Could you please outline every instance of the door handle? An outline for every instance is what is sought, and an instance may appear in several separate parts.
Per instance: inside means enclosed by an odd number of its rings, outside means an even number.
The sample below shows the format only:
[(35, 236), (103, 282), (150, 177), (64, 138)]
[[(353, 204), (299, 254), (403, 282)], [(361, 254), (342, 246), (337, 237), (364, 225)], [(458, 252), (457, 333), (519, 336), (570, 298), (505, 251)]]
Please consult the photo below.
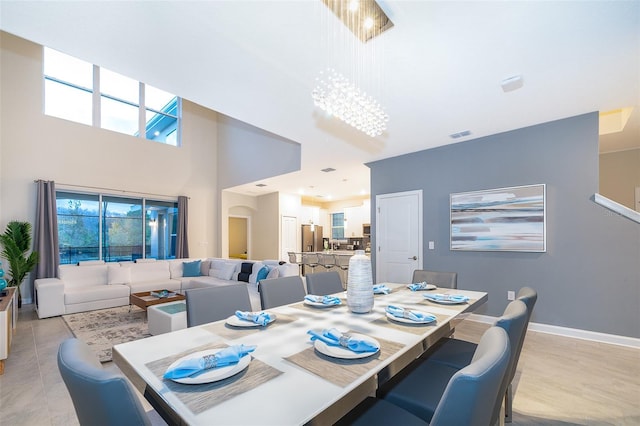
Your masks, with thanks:
[(415, 260), (413, 261), (417, 260), (417, 256), (414, 256), (407, 259), (411, 260)]

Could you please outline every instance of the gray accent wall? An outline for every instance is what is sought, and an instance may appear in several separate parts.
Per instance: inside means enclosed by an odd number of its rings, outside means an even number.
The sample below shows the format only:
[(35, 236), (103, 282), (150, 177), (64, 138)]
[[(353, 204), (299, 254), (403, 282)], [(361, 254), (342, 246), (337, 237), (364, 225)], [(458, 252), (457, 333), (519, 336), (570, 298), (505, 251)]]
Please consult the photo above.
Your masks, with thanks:
[(220, 114), (218, 120), (218, 177), (221, 190), (300, 170), (301, 166), (301, 145), (295, 142), (240, 121)]
[[(376, 195), (421, 189), (423, 193), (424, 255), (424, 269), (458, 271), (458, 288), (489, 292), (489, 302), (477, 313), (499, 317), (507, 304), (507, 291), (530, 285), (538, 291), (539, 297), (532, 318), (532, 322), (637, 338), (640, 338), (640, 225), (607, 210), (590, 200), (598, 190), (598, 113), (583, 115), (370, 163), (372, 201)], [(450, 251), (449, 246), (449, 193), (523, 185), (546, 184), (547, 230), (547, 251), (543, 253)], [(428, 250), (428, 241), (435, 241), (435, 250)], [(371, 215), (375, 225), (375, 206), (373, 202)]]

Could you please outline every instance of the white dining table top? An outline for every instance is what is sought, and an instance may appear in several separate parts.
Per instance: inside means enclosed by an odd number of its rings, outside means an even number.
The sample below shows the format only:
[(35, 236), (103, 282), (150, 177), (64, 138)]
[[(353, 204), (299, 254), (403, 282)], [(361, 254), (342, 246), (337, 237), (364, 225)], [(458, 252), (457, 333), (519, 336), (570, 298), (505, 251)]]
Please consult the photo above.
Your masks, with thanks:
[[(378, 373), (410, 350), (422, 349), (426, 338), (433, 333), (454, 327), (454, 323), (487, 301), (486, 292), (445, 289), (411, 292), (402, 284), (387, 284), (394, 290), (390, 295), (375, 295), (373, 312), (365, 314), (351, 314), (346, 304), (346, 292), (337, 294), (342, 298), (342, 305), (328, 308), (315, 308), (298, 303), (267, 310), (276, 315), (276, 321), (264, 328), (240, 329), (226, 325), (225, 320), (147, 338), (114, 346), (113, 359), (123, 372), (143, 394), (146, 386), (153, 389), (185, 424), (196, 425), (224, 424), (229, 425), (294, 425), (312, 422), (325, 411), (372, 382)], [(210, 345), (233, 345), (237, 344), (256, 345), (249, 368), (260, 365), (263, 371), (268, 370), (270, 375), (254, 387), (242, 389), (231, 397), (225, 396), (204, 398), (195, 407), (184, 402), (186, 398), (196, 397), (204, 385), (181, 385), (162, 378), (157, 368), (167, 359), (166, 364), (180, 355), (189, 353)], [(307, 331), (311, 329), (321, 331), (328, 328), (368, 335), (380, 341), (385, 354), (355, 361), (334, 359), (315, 352)], [(436, 324), (420, 326), (407, 326), (387, 319), (385, 309), (389, 304), (432, 313), (438, 317)], [(442, 293), (461, 294), (470, 297), (469, 304), (441, 305), (426, 301), (423, 296), (427, 293)], [(327, 376), (333, 372), (340, 374), (341, 368), (350, 368), (349, 363), (356, 365), (357, 375), (352, 378)], [(241, 373), (227, 380), (242, 388), (242, 380), (251, 380)], [(224, 384), (216, 392), (224, 392), (228, 385)], [(312, 361), (306, 369), (306, 361)]]

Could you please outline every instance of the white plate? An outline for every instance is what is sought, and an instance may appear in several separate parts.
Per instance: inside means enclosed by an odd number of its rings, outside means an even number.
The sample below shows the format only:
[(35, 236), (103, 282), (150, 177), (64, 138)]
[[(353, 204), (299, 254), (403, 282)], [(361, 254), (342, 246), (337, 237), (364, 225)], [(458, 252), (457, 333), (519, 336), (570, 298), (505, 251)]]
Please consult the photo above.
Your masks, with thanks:
[[(434, 290), (438, 288), (435, 285), (431, 284), (427, 284), (425, 288), (422, 288), (415, 291), (423, 291)], [(406, 287), (410, 289), (409, 285)]]
[(433, 322), (437, 320), (436, 319), (425, 321), (414, 321), (408, 318), (403, 318), (397, 317), (387, 312), (386, 314), (387, 318), (391, 319), (391, 320), (403, 323), (412, 324), (428, 324)]
[[(355, 352), (341, 346), (335, 346), (329, 345), (320, 340), (314, 340), (314, 348), (321, 353), (330, 357), (345, 359), (357, 359), (369, 357), (379, 352), (379, 350), (375, 352)], [(368, 341), (376, 344), (379, 349), (380, 346), (379, 342), (374, 338), (364, 335), (351, 333), (351, 336), (359, 339)]]
[[(225, 320), (226, 324), (237, 327), (262, 327), (262, 325), (252, 321), (240, 319), (236, 315), (232, 315)], [(267, 325), (275, 321), (277, 317), (273, 314), (269, 314), (271, 318)]]
[(303, 302), (306, 305), (318, 308), (325, 308), (341, 306), (342, 305), (342, 301), (338, 304), (325, 304), (321, 302), (315, 302), (309, 301), (305, 299)]
[[(176, 382), (184, 384), (198, 384), (209, 383), (222, 380), (232, 376), (246, 369), (251, 361), (251, 355), (247, 354), (240, 359), (238, 363), (223, 367), (210, 369), (196, 376), (185, 377), (178, 379), (170, 379)], [(194, 353), (179, 359), (170, 365), (168, 369), (172, 368), (184, 359), (194, 357), (204, 356), (216, 353), (223, 349), (214, 349)]]
[(425, 299), (431, 302), (436, 303), (447, 305), (464, 304), (468, 302), (468, 301), (449, 300), (447, 299), (441, 300), (437, 300), (429, 298), (425, 296)]

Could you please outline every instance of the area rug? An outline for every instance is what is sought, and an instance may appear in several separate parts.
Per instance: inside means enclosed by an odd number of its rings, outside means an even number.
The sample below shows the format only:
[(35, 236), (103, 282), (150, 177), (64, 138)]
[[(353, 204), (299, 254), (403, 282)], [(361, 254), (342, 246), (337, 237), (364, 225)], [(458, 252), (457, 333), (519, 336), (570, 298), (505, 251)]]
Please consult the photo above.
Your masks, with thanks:
[(63, 315), (63, 319), (75, 337), (88, 344), (96, 354), (101, 362), (107, 362), (112, 360), (112, 345), (129, 342), (150, 336), (146, 319), (146, 312), (136, 307), (123, 306), (123, 307), (105, 309), (73, 314)]

